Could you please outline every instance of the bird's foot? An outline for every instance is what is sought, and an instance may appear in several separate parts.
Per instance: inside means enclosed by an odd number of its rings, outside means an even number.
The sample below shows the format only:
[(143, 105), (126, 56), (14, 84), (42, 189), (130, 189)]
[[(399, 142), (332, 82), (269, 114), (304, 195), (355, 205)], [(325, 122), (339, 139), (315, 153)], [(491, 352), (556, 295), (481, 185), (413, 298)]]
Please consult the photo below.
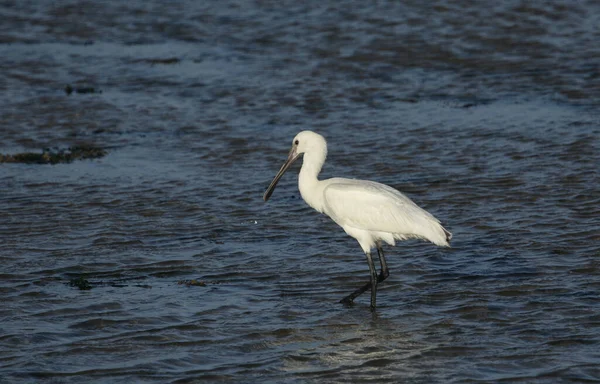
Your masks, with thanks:
[(340, 300), (339, 303), (343, 304), (347, 306), (349, 306), (353, 304), (354, 297), (349, 296)]

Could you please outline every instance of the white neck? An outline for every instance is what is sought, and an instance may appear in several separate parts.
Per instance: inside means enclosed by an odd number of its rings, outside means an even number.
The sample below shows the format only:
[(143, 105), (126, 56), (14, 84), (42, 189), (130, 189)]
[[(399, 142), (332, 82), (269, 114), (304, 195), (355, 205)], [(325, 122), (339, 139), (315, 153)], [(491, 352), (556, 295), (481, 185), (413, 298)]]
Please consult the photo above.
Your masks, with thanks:
[(325, 161), (327, 153), (326, 147), (324, 151), (314, 152), (308, 152), (304, 154), (303, 163), (299, 175), (298, 183), (300, 192), (302, 197), (309, 206), (320, 212), (323, 212), (323, 206), (322, 187), (321, 182), (317, 178)]

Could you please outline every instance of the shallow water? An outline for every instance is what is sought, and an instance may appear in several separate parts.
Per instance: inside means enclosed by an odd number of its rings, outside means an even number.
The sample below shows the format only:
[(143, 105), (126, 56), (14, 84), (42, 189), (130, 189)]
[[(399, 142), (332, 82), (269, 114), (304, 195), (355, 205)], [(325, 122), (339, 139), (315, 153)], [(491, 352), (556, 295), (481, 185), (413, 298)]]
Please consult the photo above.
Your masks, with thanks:
[[(0, 295), (0, 382), (280, 382), (525, 382), (600, 381), (600, 144), (600, 45), (600, 6), (595, 2), (554, 1), (532, 6), (516, 2), (377, 2), (369, 6), (355, 2), (219, 2), (212, 5), (190, 1), (174, 6), (156, 2), (4, 2), (0, 3), (0, 154), (86, 143), (108, 149), (103, 159), (56, 165), (0, 164)], [(331, 221), (308, 208), (297, 192), (296, 166), (282, 180), (269, 203), (262, 203), (262, 193), (285, 159), (294, 134), (303, 129), (317, 130), (329, 139), (329, 158), (322, 175), (366, 178), (395, 186), (440, 219), (454, 236), (450, 250), (411, 240), (386, 249), (391, 275), (379, 289), (377, 314), (370, 314), (367, 293), (348, 309), (337, 301), (368, 280), (368, 269), (358, 244)], [(68, 282), (81, 276), (90, 282), (92, 290), (79, 290)], [(94, 88), (94, 93), (65, 93), (65, 86)], [(206, 286), (188, 286), (179, 282), (196, 279)]]

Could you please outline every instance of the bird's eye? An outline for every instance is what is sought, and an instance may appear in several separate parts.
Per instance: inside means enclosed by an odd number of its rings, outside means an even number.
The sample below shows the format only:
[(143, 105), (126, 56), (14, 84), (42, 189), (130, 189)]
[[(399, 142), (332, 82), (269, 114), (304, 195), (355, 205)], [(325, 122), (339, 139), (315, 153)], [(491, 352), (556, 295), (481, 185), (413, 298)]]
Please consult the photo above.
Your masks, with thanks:
[(299, 140), (295, 140), (295, 145), (298, 145), (299, 144)]

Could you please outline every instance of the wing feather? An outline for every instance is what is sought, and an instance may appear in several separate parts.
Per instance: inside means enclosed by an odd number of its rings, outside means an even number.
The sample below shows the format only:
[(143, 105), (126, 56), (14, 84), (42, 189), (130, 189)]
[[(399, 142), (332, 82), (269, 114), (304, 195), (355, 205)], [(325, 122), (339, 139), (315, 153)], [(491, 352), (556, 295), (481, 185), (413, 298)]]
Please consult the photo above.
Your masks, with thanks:
[[(415, 237), (427, 239), (437, 244), (439, 242), (446, 243), (446, 236), (438, 220), (429, 213), (418, 206), (404, 194), (386, 185), (369, 181), (336, 178), (338, 179), (331, 179), (330, 183), (323, 191), (325, 203), (324, 212), (342, 227), (347, 226), (363, 230), (392, 233), (397, 239), (411, 238)], [(441, 232), (443, 240), (438, 239)]]

